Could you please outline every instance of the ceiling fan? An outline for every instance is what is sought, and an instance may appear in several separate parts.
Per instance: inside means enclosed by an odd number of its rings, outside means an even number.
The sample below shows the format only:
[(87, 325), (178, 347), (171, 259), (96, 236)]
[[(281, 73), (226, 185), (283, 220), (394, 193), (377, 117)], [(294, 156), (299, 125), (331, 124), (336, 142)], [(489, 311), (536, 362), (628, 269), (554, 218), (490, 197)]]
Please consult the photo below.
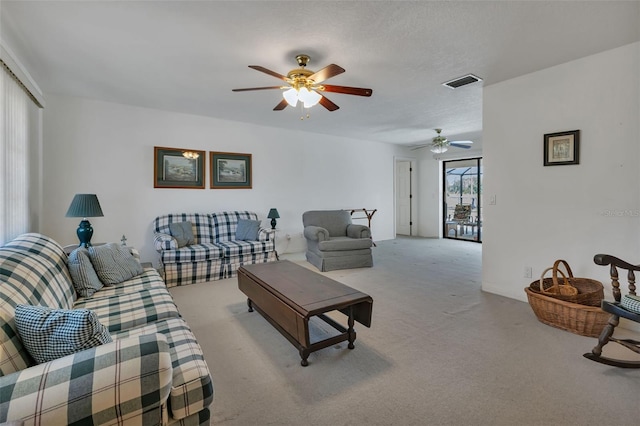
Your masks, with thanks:
[(443, 153), (447, 151), (450, 146), (460, 148), (467, 149), (471, 148), (472, 141), (458, 140), (460, 141), (450, 141), (445, 137), (441, 135), (442, 129), (433, 129), (437, 132), (437, 136), (433, 138), (432, 142), (428, 144), (424, 144), (413, 147), (412, 150), (421, 149), (421, 148), (430, 147), (430, 150), (435, 153)]
[(284, 110), (288, 105), (295, 107), (299, 101), (304, 108), (309, 108), (319, 103), (329, 111), (336, 111), (340, 107), (324, 96), (321, 92), (329, 92), (370, 97), (373, 89), (320, 84), (328, 79), (346, 71), (336, 64), (331, 64), (316, 72), (305, 69), (310, 59), (309, 55), (299, 54), (296, 58), (299, 67), (288, 72), (286, 76), (257, 65), (249, 65), (249, 67), (277, 78), (284, 81), (285, 85), (277, 86), (231, 89), (235, 92), (259, 90), (282, 89), (283, 99), (274, 107), (274, 111)]

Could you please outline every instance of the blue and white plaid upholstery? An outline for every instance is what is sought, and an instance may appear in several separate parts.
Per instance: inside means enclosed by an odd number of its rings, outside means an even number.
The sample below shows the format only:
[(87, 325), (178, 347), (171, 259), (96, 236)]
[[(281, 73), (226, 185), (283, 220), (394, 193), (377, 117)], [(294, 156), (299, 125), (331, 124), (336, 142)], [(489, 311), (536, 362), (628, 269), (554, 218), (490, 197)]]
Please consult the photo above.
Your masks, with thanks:
[[(276, 261), (275, 245), (270, 232), (263, 228), (258, 231), (258, 241), (235, 241), (238, 223), (240, 219), (257, 221), (257, 214), (247, 211), (230, 211), (210, 214), (171, 214), (157, 217), (153, 222), (154, 246), (159, 253), (163, 267), (163, 277), (167, 287), (217, 280), (236, 276), (237, 267), (243, 264)], [(192, 221), (196, 244), (178, 248), (176, 240), (170, 235), (169, 225), (174, 222)]]
[(174, 368), (169, 407), (172, 417), (176, 419), (184, 418), (209, 406), (213, 399), (213, 386), (207, 365), (204, 359), (201, 349), (186, 322), (181, 319), (175, 318), (153, 323), (146, 326), (114, 334), (115, 339), (153, 333), (159, 333), (166, 336), (171, 351), (171, 357)]
[(27, 368), (34, 364), (18, 335), (14, 319), (15, 315), (15, 308), (18, 304), (39, 305), (62, 309), (71, 309), (75, 298), (75, 293), (68, 270), (65, 264), (67, 257), (63, 249), (57, 242), (38, 234), (23, 234), (0, 248), (0, 375), (6, 375)]
[(125, 330), (168, 318), (174, 318), (180, 316), (172, 297), (166, 289), (145, 289), (130, 293), (117, 294), (107, 298), (97, 298), (79, 299), (73, 308), (80, 309), (89, 309), (96, 313), (100, 322), (107, 327), (110, 333)]
[(211, 227), (211, 221), (208, 214), (198, 213), (189, 214), (185, 213), (180, 214), (169, 214), (157, 217), (153, 223), (153, 229), (154, 233), (167, 235), (171, 236), (169, 224), (188, 221), (192, 223), (192, 228), (195, 242), (195, 244), (208, 243), (213, 243), (213, 231)]
[[(198, 343), (179, 313), (165, 285), (155, 269), (147, 267), (142, 274), (124, 282), (100, 289), (90, 298), (79, 298), (73, 303), (76, 296), (66, 264), (67, 256), (56, 242), (38, 234), (24, 234), (0, 249), (0, 423), (20, 419), (25, 425), (104, 424), (158, 425), (179, 424), (208, 424), (210, 415), (208, 408), (214, 395), (211, 378)], [(22, 344), (15, 321), (15, 308), (18, 304), (47, 306), (58, 309), (88, 309), (94, 312), (101, 323), (107, 327), (114, 341), (37, 365)]]
[(171, 388), (173, 373), (170, 351), (165, 336), (149, 334), (122, 339), (13, 373), (0, 378), (0, 422), (22, 420), (25, 425), (121, 424), (145, 426), (167, 424), (162, 416)]

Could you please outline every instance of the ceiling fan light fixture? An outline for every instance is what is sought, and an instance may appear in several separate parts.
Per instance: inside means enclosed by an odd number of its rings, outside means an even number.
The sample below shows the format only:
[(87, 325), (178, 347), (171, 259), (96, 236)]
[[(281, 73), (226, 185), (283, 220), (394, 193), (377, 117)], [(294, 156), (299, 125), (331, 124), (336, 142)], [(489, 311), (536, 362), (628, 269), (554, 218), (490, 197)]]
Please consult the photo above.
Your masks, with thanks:
[(283, 97), (286, 101), (291, 107), (295, 107), (297, 105), (298, 99), (298, 91), (294, 88), (290, 88), (290, 89), (283, 92)]
[(299, 90), (298, 95), (299, 100), (303, 102), (305, 108), (310, 108), (318, 104), (322, 96), (315, 91), (316, 90), (311, 90), (305, 87), (304, 87)]
[(449, 149), (445, 146), (440, 145), (436, 146), (433, 146), (430, 148), (431, 152), (438, 153), (436, 154), (441, 154), (447, 151)]

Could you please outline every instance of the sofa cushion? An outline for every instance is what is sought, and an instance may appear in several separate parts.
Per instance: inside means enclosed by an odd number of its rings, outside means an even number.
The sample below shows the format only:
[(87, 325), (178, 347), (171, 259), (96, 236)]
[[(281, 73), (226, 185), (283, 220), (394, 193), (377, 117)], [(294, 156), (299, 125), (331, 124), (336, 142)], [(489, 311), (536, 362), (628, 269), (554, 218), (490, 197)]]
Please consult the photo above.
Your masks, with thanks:
[(137, 276), (124, 282), (104, 287), (93, 295), (92, 299), (102, 299), (120, 295), (137, 293), (144, 290), (159, 289), (166, 289), (166, 286), (156, 269), (152, 268), (145, 268), (143, 274)]
[(217, 245), (222, 249), (225, 259), (238, 256), (258, 254), (275, 250), (275, 243), (272, 241), (234, 241), (219, 242)]
[(235, 239), (241, 241), (257, 241), (261, 222), (260, 220), (239, 219), (236, 230), (236, 235)]
[(196, 244), (177, 249), (178, 250), (166, 250), (161, 253), (161, 260), (163, 264), (180, 263), (192, 263), (223, 258), (223, 252), (222, 248), (215, 244), (209, 243), (204, 243), (202, 244)]
[(68, 259), (68, 268), (75, 288), (79, 296), (84, 297), (91, 297), (94, 293), (102, 288), (103, 284), (100, 280), (94, 269), (89, 256), (88, 250), (82, 246), (70, 252)]
[(113, 341), (107, 329), (99, 322), (95, 313), (89, 310), (71, 310), (53, 309), (41, 306), (17, 305), (15, 312), (15, 320), (19, 335), (28, 351), (36, 362), (43, 363)]
[(182, 419), (207, 407), (211, 404), (214, 394), (213, 383), (201, 348), (192, 332), (185, 321), (181, 317), (157, 322), (141, 327), (114, 334), (114, 338), (117, 339), (154, 333), (159, 333), (165, 335), (169, 345), (171, 358), (173, 366), (173, 379), (169, 405), (173, 419)]
[(365, 249), (370, 248), (372, 244), (371, 240), (367, 238), (357, 239), (346, 237), (332, 237), (326, 241), (319, 241), (318, 246), (319, 250), (324, 251), (333, 251), (354, 250)]
[(180, 213), (178, 214), (169, 214), (156, 217), (153, 222), (153, 232), (156, 233), (171, 235), (170, 224), (176, 222), (191, 222), (192, 226), (192, 232), (194, 236), (194, 244), (211, 243), (215, 242), (213, 236), (213, 231), (211, 219), (209, 215), (204, 213)]
[(108, 285), (120, 283), (136, 276), (142, 273), (143, 269), (140, 263), (131, 253), (129, 248), (121, 246), (115, 243), (111, 243), (98, 246), (91, 246), (88, 251), (92, 263), (98, 276), (104, 285)]
[(133, 293), (118, 294), (107, 298), (97, 297), (100, 293), (89, 299), (79, 299), (73, 308), (80, 309), (89, 309), (96, 313), (101, 323), (105, 325), (110, 332), (120, 331), (148, 324), (162, 319), (180, 317), (179, 312), (169, 292), (165, 289), (154, 288), (141, 290)]
[(231, 211), (227, 212), (212, 213), (210, 216), (214, 241), (215, 243), (222, 242), (231, 241), (236, 239), (236, 232), (239, 220), (243, 219), (248, 220), (258, 220), (257, 216), (255, 213), (247, 211)]
[(195, 243), (192, 227), (192, 223), (189, 221), (185, 221), (183, 222), (176, 222), (170, 223), (169, 227), (171, 235), (176, 239), (178, 244), (178, 248), (190, 245)]

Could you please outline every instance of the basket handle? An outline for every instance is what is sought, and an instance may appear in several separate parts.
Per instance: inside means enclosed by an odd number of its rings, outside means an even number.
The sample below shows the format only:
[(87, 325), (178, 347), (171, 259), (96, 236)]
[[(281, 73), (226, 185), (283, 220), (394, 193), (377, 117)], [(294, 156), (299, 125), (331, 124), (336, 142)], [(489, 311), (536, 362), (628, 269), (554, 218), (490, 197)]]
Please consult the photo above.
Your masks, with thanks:
[(567, 275), (563, 275), (565, 281), (565, 285), (573, 287), (569, 282), (568, 278), (573, 278), (573, 274), (571, 269), (568, 263), (565, 260), (559, 259), (554, 262), (552, 275), (552, 279), (554, 286), (559, 286), (558, 281), (557, 272), (558, 274), (560, 263), (564, 266)]
[(540, 292), (544, 294), (549, 293), (554, 294), (544, 289), (543, 280), (543, 279), (545, 275), (548, 271), (553, 270), (554, 273), (553, 286), (549, 288), (554, 288), (559, 287), (559, 285), (557, 281), (557, 272), (559, 272), (562, 276), (566, 285), (571, 286), (565, 274), (560, 270), (558, 269), (553, 267), (549, 267), (542, 272), (539, 282)]

